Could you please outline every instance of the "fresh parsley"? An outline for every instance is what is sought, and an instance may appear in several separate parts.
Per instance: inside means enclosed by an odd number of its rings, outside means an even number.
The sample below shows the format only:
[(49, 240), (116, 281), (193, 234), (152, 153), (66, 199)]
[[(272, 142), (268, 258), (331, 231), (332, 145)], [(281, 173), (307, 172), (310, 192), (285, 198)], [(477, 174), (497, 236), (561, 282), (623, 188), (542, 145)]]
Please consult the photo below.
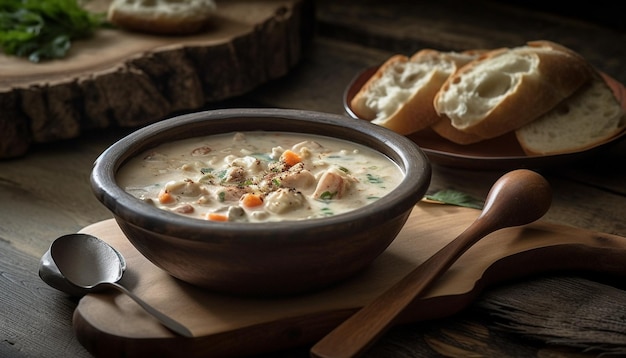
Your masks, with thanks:
[(467, 194), (454, 190), (449, 189), (445, 189), (436, 192), (432, 194), (425, 195), (424, 197), (427, 201), (472, 208), (478, 209), (482, 209), (484, 205), (484, 202), (478, 199), (474, 198)]
[(326, 191), (320, 194), (319, 198), (324, 201), (332, 200), (337, 193), (338, 192), (334, 192), (332, 193), (328, 191)]
[(368, 182), (372, 184), (382, 184), (384, 181), (381, 177), (373, 175), (369, 173), (366, 174), (367, 180)]
[(32, 62), (38, 63), (44, 60), (55, 59), (65, 57), (71, 46), (72, 40), (86, 38), (92, 35), (95, 30), (106, 25), (106, 19), (105, 14), (90, 13), (81, 7), (76, 0), (1, 0), (0, 5), (0, 48), (5, 54), (28, 58)]

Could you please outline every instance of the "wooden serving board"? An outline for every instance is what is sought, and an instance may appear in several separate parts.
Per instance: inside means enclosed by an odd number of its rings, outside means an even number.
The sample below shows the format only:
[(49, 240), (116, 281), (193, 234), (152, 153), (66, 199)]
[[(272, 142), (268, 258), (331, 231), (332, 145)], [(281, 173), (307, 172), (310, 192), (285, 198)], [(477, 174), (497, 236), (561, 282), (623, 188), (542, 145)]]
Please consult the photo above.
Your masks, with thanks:
[[(38, 63), (0, 53), (0, 158), (14, 157), (24, 154), (32, 143), (42, 143), (77, 137), (83, 132), (112, 126), (134, 127), (157, 121), (181, 111), (197, 109), (206, 104), (240, 95), (270, 80), (283, 76), (298, 63), (306, 43), (313, 33), (314, 13), (310, 0), (217, 0), (217, 11), (203, 32), (186, 36), (161, 36), (127, 31), (120, 29), (99, 29), (92, 38), (74, 41), (66, 58)], [(92, 12), (106, 12), (112, 0), (92, 0), (86, 4)]]
[[(86, 295), (80, 301), (74, 313), (74, 327), (79, 341), (95, 356), (111, 357), (168, 356), (202, 357), (211, 356), (239, 356), (285, 349), (314, 343), (351, 314), (381, 293), (462, 232), (479, 214), (478, 210), (437, 204), (420, 203), (416, 206), (407, 223), (394, 242), (366, 271), (339, 285), (308, 294), (290, 297), (257, 299), (227, 296), (209, 292), (178, 281), (157, 268), (133, 248), (112, 219), (89, 226), (81, 231), (98, 236), (120, 250), (126, 258), (128, 267), (122, 283), (151, 304), (186, 325), (194, 334), (195, 338), (187, 339), (173, 335), (126, 296), (115, 292)], [(434, 286), (411, 306), (402, 318), (403, 322), (440, 318), (454, 314), (469, 305), (485, 287), (502, 281), (553, 270), (582, 270), (614, 275), (626, 275), (626, 238), (539, 221), (524, 227), (504, 229), (492, 234), (467, 251)]]

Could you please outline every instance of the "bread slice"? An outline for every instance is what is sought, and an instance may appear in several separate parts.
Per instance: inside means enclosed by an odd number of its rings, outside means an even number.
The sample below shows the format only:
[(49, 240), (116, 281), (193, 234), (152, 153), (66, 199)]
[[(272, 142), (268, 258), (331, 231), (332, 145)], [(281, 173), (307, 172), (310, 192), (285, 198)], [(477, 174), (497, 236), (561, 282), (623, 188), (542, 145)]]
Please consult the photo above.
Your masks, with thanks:
[[(440, 119), (431, 125), (431, 129), (440, 136), (452, 142), (463, 145), (476, 143), (485, 139), (477, 135), (465, 132), (458, 129), (453, 126), (450, 119), (446, 116), (437, 114)], [(473, 55), (472, 60), (487, 52), (486, 50), (469, 50), (464, 53)], [(460, 62), (457, 57), (452, 57), (452, 60), (456, 60), (457, 70), (469, 62), (462, 57)], [(450, 73), (449, 77), (454, 73)], [(435, 97), (433, 95), (433, 103)]]
[(203, 29), (216, 10), (216, 3), (212, 0), (115, 0), (109, 5), (107, 17), (109, 22), (119, 27), (130, 30), (148, 33), (172, 35), (182, 35), (196, 33)]
[(582, 57), (556, 47), (546, 41), (513, 48), (503, 48), (493, 50), (464, 66), (446, 80), (434, 100), (434, 108), (439, 115), (450, 118), (452, 126), (461, 131), (486, 139), (493, 138), (514, 130), (534, 120), (551, 109), (592, 79), (593, 69)]
[(360, 118), (365, 119), (404, 135), (413, 133), (428, 127), (440, 119), (433, 106), (433, 99), (446, 79), (462, 65), (478, 57), (475, 52), (458, 53), (454, 52), (442, 52), (430, 49), (424, 49), (417, 52), (409, 58), (403, 55), (396, 55), (389, 58), (361, 88), (351, 101), (350, 105), (354, 113)]
[(517, 138), (524, 151), (529, 155), (550, 155), (574, 152), (585, 150), (607, 141), (626, 129), (626, 116), (623, 108), (614, 95), (611, 89), (598, 74), (590, 84), (584, 87), (553, 109), (536, 120), (519, 128), (515, 132)]

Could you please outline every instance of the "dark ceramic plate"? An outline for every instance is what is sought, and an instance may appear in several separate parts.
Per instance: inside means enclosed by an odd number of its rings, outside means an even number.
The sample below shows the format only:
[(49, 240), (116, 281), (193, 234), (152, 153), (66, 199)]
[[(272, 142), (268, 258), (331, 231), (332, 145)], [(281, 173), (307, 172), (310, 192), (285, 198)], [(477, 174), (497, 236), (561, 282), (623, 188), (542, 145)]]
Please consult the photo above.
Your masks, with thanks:
[[(626, 130), (607, 141), (599, 144), (592, 148), (582, 151), (556, 155), (545, 155), (529, 156), (524, 153), (513, 133), (496, 138), (469, 145), (460, 145), (452, 142), (440, 136), (432, 130), (427, 129), (407, 136), (419, 145), (433, 163), (446, 166), (470, 169), (499, 170), (509, 170), (519, 168), (539, 168), (558, 165), (562, 165), (588, 157), (626, 137)], [(346, 113), (351, 117), (356, 119), (360, 118), (351, 110), (350, 102), (362, 86), (376, 71), (378, 67), (372, 67), (358, 74), (348, 86), (344, 93), (343, 102)], [(622, 84), (608, 76), (604, 75), (605, 79), (614, 92), (616, 97), (626, 110), (626, 89)]]

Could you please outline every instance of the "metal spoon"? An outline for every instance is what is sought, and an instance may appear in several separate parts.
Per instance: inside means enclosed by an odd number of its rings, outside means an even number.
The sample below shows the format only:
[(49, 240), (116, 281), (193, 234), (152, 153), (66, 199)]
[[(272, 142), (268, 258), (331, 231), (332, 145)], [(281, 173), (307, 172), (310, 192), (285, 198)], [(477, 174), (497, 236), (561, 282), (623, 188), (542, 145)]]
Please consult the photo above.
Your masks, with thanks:
[(57, 238), (51, 245), (49, 249), (41, 258), (39, 268), (39, 275), (43, 281), (52, 287), (74, 296), (81, 296), (91, 292), (96, 292), (110, 288), (114, 288), (128, 295), (147, 312), (156, 318), (166, 327), (178, 334), (187, 337), (194, 337), (188, 329), (178, 322), (158, 311), (121, 285), (117, 283), (121, 278), (126, 267), (126, 263), (121, 253), (116, 250), (105, 242), (93, 236), (85, 234), (69, 234)]
[(365, 352), (395, 321), (405, 308), (419, 296), (433, 281), (439, 277), (470, 247), (488, 234), (503, 228), (528, 224), (542, 217), (551, 206), (551, 189), (545, 178), (530, 170), (520, 169), (504, 174), (492, 187), (487, 197), (485, 207), (477, 220), (455, 239), (381, 295), (349, 318), (312, 347), (310, 352), (312, 357), (355, 357)]

